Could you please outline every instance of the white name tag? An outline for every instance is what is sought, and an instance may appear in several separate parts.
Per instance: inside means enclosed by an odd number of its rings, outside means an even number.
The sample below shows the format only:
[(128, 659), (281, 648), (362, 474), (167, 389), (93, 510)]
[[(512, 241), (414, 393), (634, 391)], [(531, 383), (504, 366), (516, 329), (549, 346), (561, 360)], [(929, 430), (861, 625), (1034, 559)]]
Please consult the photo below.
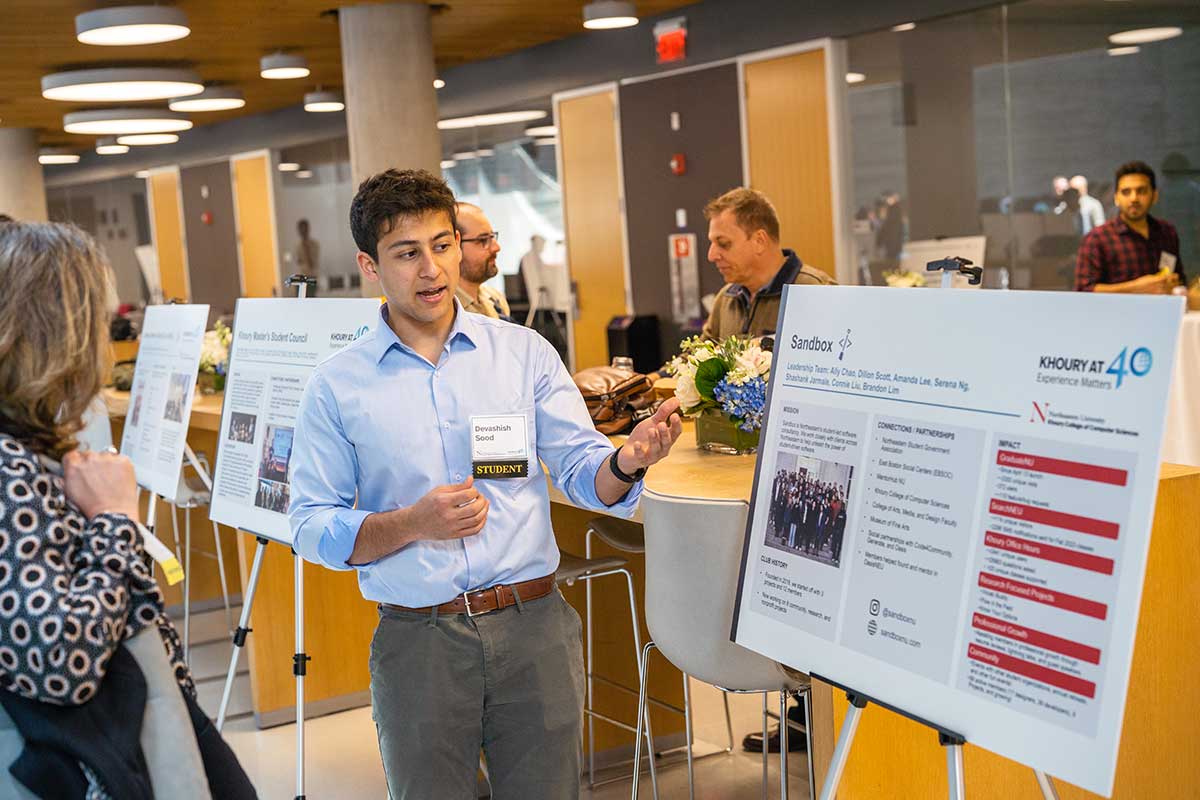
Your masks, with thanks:
[(471, 416), (471, 443), (473, 472), (475, 479), (519, 478), (528, 476), (529, 459), (526, 415), (509, 415)]
[(1177, 256), (1167, 252), (1162, 252), (1160, 255), (1159, 267), (1160, 271), (1163, 270), (1174, 271), (1177, 263)]

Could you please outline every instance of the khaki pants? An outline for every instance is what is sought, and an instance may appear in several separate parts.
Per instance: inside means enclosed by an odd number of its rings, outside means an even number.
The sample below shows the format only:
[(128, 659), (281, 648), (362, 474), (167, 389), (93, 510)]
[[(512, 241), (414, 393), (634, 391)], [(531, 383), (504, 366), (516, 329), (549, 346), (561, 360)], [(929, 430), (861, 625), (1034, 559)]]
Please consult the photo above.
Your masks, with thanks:
[(371, 644), (370, 665), (373, 712), (391, 800), (463, 800), (476, 797), (476, 773), (480, 748), (485, 752), (494, 800), (577, 800), (580, 789), (582, 713), (585, 686), (579, 618), (557, 589), (547, 596), (477, 617), (409, 612), (380, 607), (380, 621)]

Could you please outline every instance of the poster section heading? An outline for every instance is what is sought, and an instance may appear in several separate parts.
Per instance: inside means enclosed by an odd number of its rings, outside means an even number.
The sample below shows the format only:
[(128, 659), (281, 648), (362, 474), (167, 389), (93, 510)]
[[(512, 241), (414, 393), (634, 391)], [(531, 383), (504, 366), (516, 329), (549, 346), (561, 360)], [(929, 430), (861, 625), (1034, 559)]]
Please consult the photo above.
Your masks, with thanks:
[(1122, 298), (1067, 294), (787, 287), (779, 332), (735, 629), (735, 641), (793, 667), (822, 675), (963, 735), (971, 742), (1103, 795), (1111, 792), (1157, 485), (1160, 442), (1182, 305), (1177, 298)]
[(138, 352), (120, 450), (132, 460), (139, 485), (171, 502), (176, 499), (201, 353), (209, 311), (209, 305), (155, 305), (147, 308), (139, 338)]
[(214, 520), (291, 546), (292, 538), (286, 514), (290, 497), (291, 458), (296, 420), (303, 391), (314, 367), (373, 328), (379, 318), (379, 301), (372, 299), (239, 299), (237, 307), (219, 439), (211, 516)]

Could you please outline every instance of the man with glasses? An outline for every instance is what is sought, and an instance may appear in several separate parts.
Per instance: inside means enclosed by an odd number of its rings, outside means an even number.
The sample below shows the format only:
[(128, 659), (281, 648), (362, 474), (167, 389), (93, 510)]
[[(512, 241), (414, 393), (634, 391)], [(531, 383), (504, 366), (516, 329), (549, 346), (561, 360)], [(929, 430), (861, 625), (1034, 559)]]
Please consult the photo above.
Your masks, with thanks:
[(504, 295), (483, 283), (498, 274), (496, 259), (501, 249), (499, 242), (499, 233), (493, 229), (490, 222), (479, 207), (470, 203), (458, 202), (456, 206), (457, 222), (456, 228), (461, 238), (460, 278), (456, 296), (466, 311), (512, 321), (509, 307)]

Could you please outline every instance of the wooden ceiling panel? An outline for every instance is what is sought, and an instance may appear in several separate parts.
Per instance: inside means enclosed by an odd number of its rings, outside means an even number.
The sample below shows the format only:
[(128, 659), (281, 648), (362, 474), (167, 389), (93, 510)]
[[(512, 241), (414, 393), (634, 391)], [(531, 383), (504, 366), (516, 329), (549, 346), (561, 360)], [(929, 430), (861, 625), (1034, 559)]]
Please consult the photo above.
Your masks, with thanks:
[[(228, 83), (244, 91), (247, 103), (241, 110), (190, 115), (197, 126), (300, 104), (304, 93), (319, 86), (340, 87), (342, 82), (340, 43), (333, 0), (181, 0), (173, 4), (186, 12), (193, 33), (177, 42), (135, 47), (100, 47), (81, 44), (75, 38), (74, 19), (77, 14), (102, 7), (149, 1), (101, 2), (85, 0), (3, 0), (4, 24), (0, 26), (0, 126), (38, 128), (42, 142), (89, 148), (95, 139), (63, 133), (62, 115), (89, 106), (42, 99), (40, 77), (59, 70), (81, 67), (186, 64), (197, 70), (205, 82)], [(434, 4), (433, 32), (435, 56), (439, 69), (503, 55), (582, 32), (582, 0), (454, 0)], [(260, 56), (280, 50), (307, 57), (312, 74), (304, 80), (266, 81), (257, 75)], [(646, 17), (678, 8), (695, 0), (637, 0), (638, 15)]]

